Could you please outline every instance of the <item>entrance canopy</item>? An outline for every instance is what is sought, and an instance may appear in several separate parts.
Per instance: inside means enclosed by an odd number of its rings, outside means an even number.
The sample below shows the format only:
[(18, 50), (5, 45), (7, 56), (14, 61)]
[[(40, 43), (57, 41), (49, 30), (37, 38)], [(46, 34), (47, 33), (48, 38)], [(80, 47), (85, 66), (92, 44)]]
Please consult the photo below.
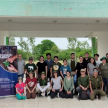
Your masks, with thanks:
[(63, 17), (27, 17), (12, 17), (7, 16), (5, 17), (1, 16), (0, 19), (0, 44), (4, 44), (4, 37), (58, 37), (58, 38), (62, 37), (79, 38), (83, 37), (84, 38), (94, 37), (98, 37), (98, 52), (101, 56), (105, 55), (106, 52), (107, 54), (107, 47), (105, 46), (108, 46), (107, 44), (108, 36), (108, 18), (81, 18), (75, 17), (77, 18)]

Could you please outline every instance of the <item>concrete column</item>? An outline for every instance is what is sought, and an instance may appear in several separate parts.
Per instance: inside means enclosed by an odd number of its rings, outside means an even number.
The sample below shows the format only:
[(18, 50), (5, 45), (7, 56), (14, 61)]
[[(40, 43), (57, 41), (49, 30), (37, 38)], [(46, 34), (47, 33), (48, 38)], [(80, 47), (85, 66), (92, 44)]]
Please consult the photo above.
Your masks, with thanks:
[(6, 37), (9, 37), (9, 33), (6, 31), (0, 31), (0, 45), (6, 45)]
[(105, 57), (107, 52), (108, 54), (108, 32), (96, 32), (98, 33), (94, 33), (94, 36), (98, 38), (98, 54), (101, 56), (99, 58), (103, 57), (104, 55)]

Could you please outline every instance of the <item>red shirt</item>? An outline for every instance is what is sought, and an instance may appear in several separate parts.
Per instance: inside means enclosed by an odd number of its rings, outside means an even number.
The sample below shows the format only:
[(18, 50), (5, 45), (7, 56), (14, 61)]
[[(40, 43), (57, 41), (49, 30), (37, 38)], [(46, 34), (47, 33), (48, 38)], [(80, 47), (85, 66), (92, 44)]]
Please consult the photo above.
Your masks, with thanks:
[(27, 84), (28, 87), (34, 87), (37, 83), (37, 79), (35, 78), (32, 79), (28, 78), (27, 77), (25, 84)]
[(22, 84), (17, 83), (15, 87), (16, 89), (17, 87), (18, 92), (22, 94), (23, 92), (24, 94), (24, 91), (25, 83), (20, 83)]

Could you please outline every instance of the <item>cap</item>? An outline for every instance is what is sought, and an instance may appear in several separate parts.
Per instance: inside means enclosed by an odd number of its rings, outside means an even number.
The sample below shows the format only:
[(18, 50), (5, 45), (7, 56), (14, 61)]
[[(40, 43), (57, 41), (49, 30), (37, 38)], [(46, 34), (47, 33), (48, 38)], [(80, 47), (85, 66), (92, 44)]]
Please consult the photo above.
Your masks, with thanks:
[(57, 73), (57, 71), (53, 71), (53, 73)]
[(33, 58), (31, 57), (29, 57), (29, 60), (33, 60)]
[(104, 58), (106, 61), (106, 57), (102, 57), (100, 60), (102, 61)]
[(46, 75), (47, 74), (43, 71), (42, 73), (41, 71), (41, 76), (42, 74)]
[(22, 81), (22, 77), (18, 77), (18, 81), (19, 80), (21, 79)]
[(85, 69), (81, 69), (80, 72), (84, 72), (83, 71), (85, 72)]

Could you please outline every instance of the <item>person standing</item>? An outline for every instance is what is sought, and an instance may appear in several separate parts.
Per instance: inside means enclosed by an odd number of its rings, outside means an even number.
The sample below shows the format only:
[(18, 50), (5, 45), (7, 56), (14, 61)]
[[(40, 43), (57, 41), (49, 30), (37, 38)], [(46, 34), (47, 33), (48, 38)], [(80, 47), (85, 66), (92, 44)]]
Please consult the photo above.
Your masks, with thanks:
[(87, 64), (90, 63), (89, 53), (87, 51), (85, 54), (85, 58), (84, 56), (83, 61), (86, 67), (86, 75), (87, 73)]
[(60, 68), (60, 73), (63, 79), (64, 79), (65, 76), (67, 76), (66, 72), (69, 71), (67, 72), (71, 72), (71, 69), (69, 65), (67, 65), (67, 60), (65, 58), (63, 61), (64, 66), (63, 64)]
[(94, 57), (96, 62), (98, 66), (99, 68), (99, 65), (103, 62), (99, 60), (98, 61), (99, 55), (99, 54), (94, 54)]
[(25, 66), (25, 62), (26, 61), (22, 60), (22, 55), (20, 53), (18, 56), (18, 77), (22, 77), (22, 79), (23, 79), (25, 71), (25, 68), (24, 70)]
[(106, 55), (106, 61), (108, 64), (108, 52)]
[(98, 68), (98, 65), (96, 63), (94, 58), (93, 57), (90, 59), (90, 63), (87, 64), (87, 72), (88, 76), (92, 76), (93, 74), (93, 70), (94, 68)]
[(67, 71), (66, 74), (67, 75), (64, 79), (64, 84), (63, 82), (64, 86), (64, 87), (66, 98), (73, 98), (73, 94), (74, 84), (73, 76), (72, 78), (69, 71)]
[(58, 56), (54, 56), (54, 62), (51, 66), (50, 70), (51, 74), (51, 78), (52, 76), (54, 71), (57, 71), (59, 76), (60, 76), (60, 70), (61, 64), (62, 63), (58, 62)]
[(31, 57), (29, 57), (29, 64), (28, 62), (25, 66), (26, 76), (27, 79), (29, 76), (29, 72), (33, 72), (33, 77), (35, 77), (35, 73), (37, 78), (36, 68), (35, 64), (33, 62), (33, 58)]
[[(102, 63), (99, 65), (99, 69), (101, 73), (101, 74), (104, 84), (104, 85), (103, 89), (106, 93), (108, 97), (108, 63), (106, 61), (106, 57), (102, 57), (101, 59)], [(106, 86), (107, 88), (107, 93), (106, 90)]]
[(93, 71), (93, 76), (91, 76), (89, 80), (90, 80), (90, 85), (91, 97), (90, 95), (91, 100), (94, 100), (96, 95), (98, 94), (98, 97), (100, 100), (101, 96), (105, 96), (106, 94), (103, 90), (103, 83), (102, 78), (99, 74), (98, 76), (98, 72), (97, 68), (94, 68)]
[(77, 64), (76, 68), (77, 80), (79, 76), (80, 78), (81, 74), (80, 71), (82, 70), (80, 69), (85, 69), (86, 71), (86, 66), (84, 62), (83, 61), (83, 57), (81, 55), (79, 58), (79, 62)]
[(36, 92), (37, 80), (34, 76), (33, 78), (33, 72), (29, 72), (29, 76), (26, 80), (25, 82), (26, 86), (26, 95), (27, 99), (31, 99), (31, 98), (35, 99), (36, 97)]
[(47, 77), (50, 78), (50, 72), (51, 74), (50, 69), (50, 68), (53, 62), (54, 63), (53, 59), (52, 61), (51, 58), (51, 53), (48, 53), (46, 54), (47, 60), (44, 61), (47, 63)]
[(68, 64), (71, 68), (71, 72), (72, 70), (71, 75), (72, 76), (74, 76), (76, 74), (75, 69), (77, 64), (77, 60), (75, 60), (75, 54), (73, 53), (71, 53), (71, 60), (70, 58), (67, 62), (67, 66)]
[(84, 73), (86, 73), (85, 69), (81, 69), (80, 74), (81, 72), (81, 75), (78, 79), (78, 87), (76, 89), (79, 94), (79, 98), (78, 96), (79, 100), (81, 97), (82, 90), (87, 91), (88, 95), (89, 99), (90, 98), (90, 94), (89, 85), (89, 77)]
[(44, 57), (42, 56), (40, 56), (40, 62), (37, 63), (37, 69), (39, 79), (41, 76), (41, 72), (43, 72), (43, 70), (46, 74), (46, 78), (47, 76), (47, 64), (44, 60)]

